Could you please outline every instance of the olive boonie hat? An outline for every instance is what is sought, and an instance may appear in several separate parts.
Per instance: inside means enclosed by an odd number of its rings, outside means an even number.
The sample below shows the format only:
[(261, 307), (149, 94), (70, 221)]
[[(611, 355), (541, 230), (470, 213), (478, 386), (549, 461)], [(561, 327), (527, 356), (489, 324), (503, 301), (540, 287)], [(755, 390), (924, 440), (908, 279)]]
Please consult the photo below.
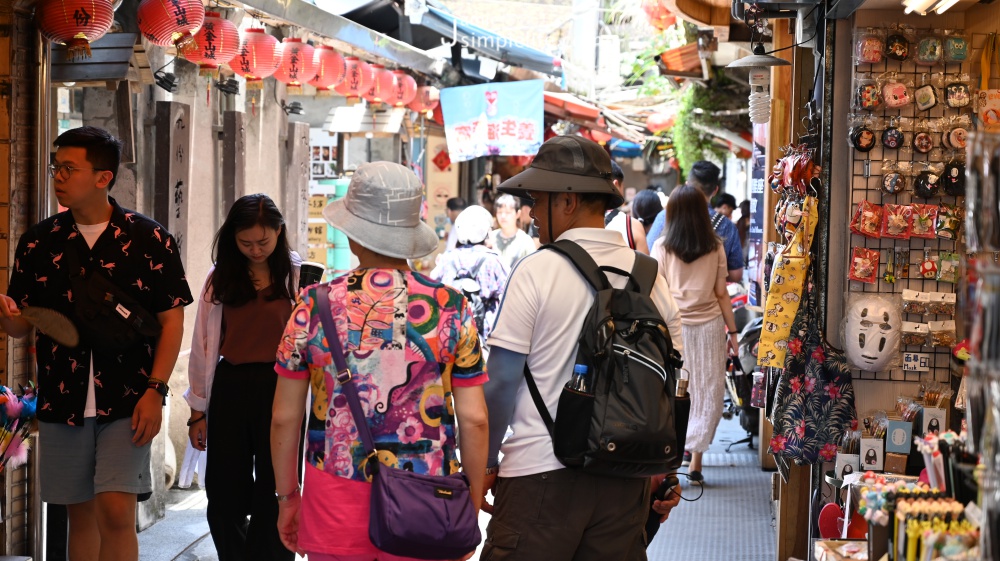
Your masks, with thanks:
[(554, 137), (543, 143), (530, 166), (520, 173), (506, 180), (498, 187), (499, 191), (520, 197), (528, 197), (528, 191), (584, 193), (592, 193), (608, 195), (610, 209), (623, 205), (624, 199), (612, 182), (613, 177), (610, 156), (600, 145), (583, 137), (566, 135)]

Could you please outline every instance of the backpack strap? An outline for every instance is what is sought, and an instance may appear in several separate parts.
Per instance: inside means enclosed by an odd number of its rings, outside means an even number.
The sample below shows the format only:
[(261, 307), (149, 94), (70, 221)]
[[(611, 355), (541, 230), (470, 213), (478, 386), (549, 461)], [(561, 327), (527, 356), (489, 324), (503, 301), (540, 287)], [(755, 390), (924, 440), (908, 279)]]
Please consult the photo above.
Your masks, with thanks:
[(636, 249), (636, 243), (633, 235), (632, 228), (632, 219), (630, 215), (626, 215), (626, 240), (629, 247), (634, 250)]
[(607, 290), (611, 288), (607, 278), (598, 265), (589, 254), (579, 245), (569, 240), (560, 240), (544, 245), (539, 249), (550, 249), (566, 257), (575, 267), (578, 271), (596, 291)]
[(550, 436), (554, 440), (554, 422), (535, 382), (527, 363), (527, 357), (525, 360), (524, 375), (529, 393), (545, 425)]
[(650, 256), (636, 252), (635, 256), (635, 260), (630, 277), (638, 286), (638, 292), (645, 295), (651, 295), (654, 284), (659, 273), (657, 260)]

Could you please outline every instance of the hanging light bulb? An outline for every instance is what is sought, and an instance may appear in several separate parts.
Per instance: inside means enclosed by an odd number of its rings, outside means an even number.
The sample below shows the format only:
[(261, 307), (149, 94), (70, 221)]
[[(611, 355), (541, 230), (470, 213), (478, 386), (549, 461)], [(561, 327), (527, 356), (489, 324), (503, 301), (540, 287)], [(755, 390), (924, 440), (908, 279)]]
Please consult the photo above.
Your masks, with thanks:
[(766, 124), (770, 118), (770, 98), (769, 89), (771, 73), (770, 68), (776, 66), (791, 66), (789, 61), (767, 54), (762, 43), (758, 43), (753, 50), (754, 54), (734, 61), (726, 66), (731, 68), (742, 67), (749, 68), (751, 92), (749, 99), (749, 112), (751, 122), (755, 124)]

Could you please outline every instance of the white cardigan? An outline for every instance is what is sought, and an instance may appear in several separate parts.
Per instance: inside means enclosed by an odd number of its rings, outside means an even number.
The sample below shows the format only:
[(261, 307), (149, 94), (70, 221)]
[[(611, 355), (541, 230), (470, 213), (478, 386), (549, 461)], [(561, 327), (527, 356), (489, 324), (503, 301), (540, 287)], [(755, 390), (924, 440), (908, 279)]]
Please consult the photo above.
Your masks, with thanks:
[[(188, 367), (189, 388), (182, 395), (193, 411), (207, 412), (216, 368), (221, 357), (219, 353), (221, 341), (223, 306), (214, 302), (209, 280), (215, 267), (213, 266), (209, 272), (200, 295), (193, 334)], [(293, 281), (297, 284), (299, 266), (302, 261), (300, 255), (293, 251), (291, 253)]]

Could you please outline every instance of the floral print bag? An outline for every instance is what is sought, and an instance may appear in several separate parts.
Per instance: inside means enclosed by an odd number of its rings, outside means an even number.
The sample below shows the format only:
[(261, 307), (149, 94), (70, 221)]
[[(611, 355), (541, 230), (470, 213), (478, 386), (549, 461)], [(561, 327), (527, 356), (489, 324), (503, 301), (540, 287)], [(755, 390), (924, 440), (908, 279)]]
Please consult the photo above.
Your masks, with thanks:
[(774, 397), (774, 406), (771, 416), (773, 435), (769, 445), (769, 452), (801, 465), (834, 460), (844, 431), (855, 425), (857, 417), (851, 373), (843, 353), (832, 348), (824, 341), (817, 311), (815, 291), (810, 285), (805, 292), (806, 297), (793, 322), (788, 345), (784, 371), (781, 375)]

